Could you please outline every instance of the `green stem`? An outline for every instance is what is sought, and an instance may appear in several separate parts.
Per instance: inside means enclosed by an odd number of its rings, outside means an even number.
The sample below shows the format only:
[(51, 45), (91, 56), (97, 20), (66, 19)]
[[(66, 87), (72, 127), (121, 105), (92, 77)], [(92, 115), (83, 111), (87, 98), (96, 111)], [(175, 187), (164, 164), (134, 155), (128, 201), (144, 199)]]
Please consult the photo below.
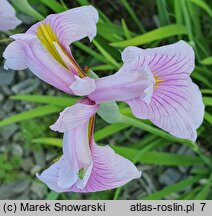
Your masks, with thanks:
[(141, 121), (136, 119), (125, 116), (123, 116), (123, 123), (136, 127), (154, 134), (166, 139), (170, 140), (174, 142), (180, 143), (186, 145), (190, 148), (196, 153), (197, 153), (204, 162), (210, 167), (212, 167), (212, 164), (210, 159), (202, 153), (198, 145), (197, 144), (192, 142), (193, 141), (177, 138), (167, 133), (166, 132), (156, 128)]

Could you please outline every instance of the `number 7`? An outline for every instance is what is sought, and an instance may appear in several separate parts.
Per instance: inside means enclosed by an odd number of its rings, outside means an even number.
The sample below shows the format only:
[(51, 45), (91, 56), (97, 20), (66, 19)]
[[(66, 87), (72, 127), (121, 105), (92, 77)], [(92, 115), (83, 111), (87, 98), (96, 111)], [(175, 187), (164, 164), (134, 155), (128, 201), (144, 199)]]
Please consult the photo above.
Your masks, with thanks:
[(203, 211), (204, 207), (205, 207), (206, 203), (199, 203), (203, 206), (202, 207), (201, 211)]

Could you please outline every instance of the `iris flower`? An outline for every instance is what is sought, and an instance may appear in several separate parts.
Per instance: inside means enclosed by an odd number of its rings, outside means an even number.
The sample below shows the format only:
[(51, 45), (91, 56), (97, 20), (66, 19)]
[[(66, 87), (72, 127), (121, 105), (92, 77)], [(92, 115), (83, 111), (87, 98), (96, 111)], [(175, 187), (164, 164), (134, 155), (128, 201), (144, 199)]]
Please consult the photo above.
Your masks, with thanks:
[(92, 192), (112, 189), (121, 186), (131, 180), (140, 177), (141, 173), (133, 164), (132, 162), (117, 154), (108, 146), (100, 146), (95, 143), (93, 136), (94, 122), (95, 114), (100, 106), (87, 99), (82, 99), (79, 103), (67, 108), (61, 113), (59, 118), (55, 124), (51, 126), (51, 129), (57, 131), (64, 133), (63, 142), (63, 154), (61, 158), (40, 175), (37, 175), (39, 179), (48, 185), (53, 190), (59, 192)]
[[(141, 119), (149, 119), (152, 123), (173, 135), (174, 136), (195, 141), (197, 136), (196, 129), (202, 124), (204, 113), (204, 106), (201, 93), (198, 86), (192, 82), (190, 75), (194, 69), (195, 63), (194, 51), (185, 41), (180, 41), (170, 45), (149, 49), (143, 49), (135, 47), (129, 47), (124, 50), (122, 54), (124, 65), (117, 73), (123, 76), (127, 73), (131, 72), (132, 74), (136, 72), (141, 68), (145, 67), (155, 84), (148, 89), (145, 90), (149, 92), (145, 101), (142, 95), (126, 101), (131, 108), (134, 115)], [(98, 92), (98, 88), (91, 95), (90, 99)], [(102, 102), (101, 98), (98, 102)]]
[(14, 8), (9, 4), (7, 0), (0, 0), (0, 31), (6, 31), (14, 29), (18, 26), (21, 22), (16, 16)]
[[(75, 8), (59, 14), (50, 15), (44, 20), (32, 26), (26, 33), (14, 35), (11, 37), (16, 40), (10, 44), (6, 49), (4, 53), (5, 63), (5, 69), (10, 68), (16, 70), (20, 70), (28, 68), (37, 76), (41, 79), (55, 87), (71, 95), (87, 96), (95, 92), (91, 100), (85, 98), (83, 103), (79, 103), (71, 107), (66, 108), (56, 123), (52, 128), (57, 131), (64, 132), (63, 145), (63, 155), (59, 161), (54, 164), (40, 175), (37, 176), (52, 189), (56, 191), (72, 191), (87, 192), (104, 190), (114, 188), (124, 184), (132, 179), (140, 177), (140, 173), (130, 161), (118, 155), (108, 146), (103, 147), (96, 145), (93, 136), (94, 116), (100, 104), (95, 103), (99, 97), (104, 97), (104, 101), (127, 100), (137, 97), (142, 94), (142, 97), (146, 97), (148, 92), (144, 91), (153, 85), (153, 81), (149, 79), (149, 71), (144, 67), (134, 73), (126, 73), (125, 76), (117, 74), (102, 78), (95, 79), (88, 77), (75, 60), (69, 46), (73, 42), (88, 36), (91, 41), (96, 34), (96, 23), (98, 19), (98, 14), (95, 8), (91, 6), (82, 6), (84, 7)], [(86, 100), (89, 104), (83, 104)], [(95, 91), (96, 87), (99, 92)]]
[(158, 48), (144, 50), (136, 47), (129, 47), (124, 50), (122, 56), (124, 64), (116, 74), (101, 78), (90, 78), (79, 66), (73, 56), (69, 45), (87, 36), (91, 41), (96, 34), (96, 24), (98, 20), (98, 12), (91, 6), (83, 6), (58, 14), (49, 15), (46, 19), (34, 25), (25, 33), (11, 36), (16, 40), (6, 48), (4, 55), (6, 69), (22, 70), (28, 68), (41, 79), (55, 87), (71, 95), (87, 96), (78, 103), (65, 109), (51, 129), (64, 133), (63, 144), (63, 155), (58, 161), (40, 175), (36, 175), (52, 189), (59, 192), (67, 191), (84, 192), (99, 191), (118, 187), (133, 179), (138, 178), (141, 174), (130, 161), (118, 155), (108, 146), (97, 146), (94, 140), (93, 133), (95, 115), (101, 103), (113, 101), (123, 101), (129, 104), (135, 116), (142, 119), (148, 119), (153, 123), (176, 137), (192, 140), (196, 140), (196, 130), (202, 122), (204, 111), (200, 89), (191, 81), (190, 74), (194, 68), (194, 53), (192, 48), (186, 43), (182, 41), (174, 44)]
[(98, 14), (95, 8), (91, 6), (83, 6), (77, 8), (71, 9), (62, 13), (49, 15), (46, 19), (33, 25), (26, 33), (11, 36), (15, 41), (10, 44), (6, 49), (3, 55), (6, 60), (4, 65), (5, 69), (9, 69), (20, 70), (28, 68), (38, 77), (46, 82), (67, 93), (73, 95), (83, 96), (88, 95), (94, 91), (96, 87), (101, 86), (98, 92), (109, 101), (120, 100), (125, 99), (125, 100), (133, 98), (138, 95), (151, 85), (153, 84), (151, 80), (148, 80), (145, 69), (134, 74), (128, 73), (124, 76), (117, 74), (105, 78), (93, 79), (87, 76), (77, 63), (72, 54), (69, 45), (75, 41), (76, 41), (88, 36), (91, 41), (96, 34), (96, 24), (98, 20)]

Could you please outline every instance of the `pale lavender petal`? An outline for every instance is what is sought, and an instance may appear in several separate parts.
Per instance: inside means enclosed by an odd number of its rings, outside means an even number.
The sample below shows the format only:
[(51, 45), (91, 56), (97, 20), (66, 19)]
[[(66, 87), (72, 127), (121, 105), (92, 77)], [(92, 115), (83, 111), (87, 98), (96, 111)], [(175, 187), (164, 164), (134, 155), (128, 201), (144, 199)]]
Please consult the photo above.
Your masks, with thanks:
[(55, 131), (64, 132), (71, 130), (73, 128), (79, 127), (80, 126), (86, 123), (90, 117), (94, 115), (96, 113), (99, 106), (97, 105), (91, 105), (82, 103), (78, 103), (70, 107), (65, 108), (63, 112), (61, 112), (59, 117), (55, 124), (53, 124), (50, 128)]
[[(142, 97), (138, 97), (131, 100), (126, 101), (130, 106), (135, 116), (142, 119), (148, 119), (161, 128), (173, 135), (180, 138), (189, 139), (194, 141), (196, 138), (196, 130), (200, 125), (203, 119), (204, 107), (202, 101), (200, 90), (192, 83), (189, 76), (194, 68), (194, 52), (191, 46), (189, 46), (185, 41), (180, 41), (177, 43), (157, 48), (147, 49), (142, 49), (134, 47), (129, 47), (125, 49), (122, 55), (122, 58), (125, 62), (123, 67), (132, 72), (137, 68), (142, 66), (147, 63), (155, 79), (155, 83), (152, 96), (149, 104), (145, 103)], [(125, 74), (122, 69), (120, 73)]]
[(71, 191), (78, 192), (94, 192), (113, 189), (122, 186), (132, 180), (138, 178), (140, 178), (141, 174), (141, 173), (135, 166), (132, 162), (125, 158), (115, 153), (113, 149), (111, 147), (107, 146), (97, 146), (93, 140), (91, 147), (93, 163), (93, 169), (91, 173), (90, 177), (87, 183), (86, 187), (81, 190), (80, 190), (74, 186), (70, 189)]
[[(64, 133), (63, 144), (63, 152), (66, 163), (66, 164), (63, 165), (59, 171), (58, 186), (65, 188), (69, 187), (77, 183), (78, 179), (78, 174), (79, 170), (83, 168), (85, 172), (88, 176), (87, 181), (84, 182), (84, 186), (85, 186), (91, 173), (91, 172), (93, 165), (89, 144), (88, 133), (88, 122), (83, 125), (77, 128), (76, 128)], [(79, 184), (79, 187), (82, 188), (82, 185)]]
[(151, 88), (153, 88), (154, 82), (154, 77), (153, 79), (151, 73), (148, 68), (149, 67), (143, 67), (133, 73), (119, 73), (109, 76), (101, 78), (95, 80), (96, 85), (96, 89), (89, 95), (88, 96), (89, 98), (97, 103), (99, 103), (111, 101), (120, 101), (127, 100), (140, 96), (144, 99), (145, 97), (147, 101), (151, 98), (152, 93)]
[(29, 34), (20, 34), (12, 36), (16, 41), (13, 42), (8, 46), (3, 54), (4, 58), (6, 59), (5, 64), (6, 69), (11, 68), (9, 69), (19, 70), (29, 68), (37, 77), (61, 90), (70, 94), (73, 94), (72, 90), (69, 88), (70, 84), (74, 81), (74, 75), (54, 59), (41, 44), (39, 40), (35, 35)]
[(194, 53), (193, 48), (183, 41), (178, 42), (170, 45), (162, 46), (158, 48), (142, 49), (134, 47), (129, 47), (124, 50), (122, 54), (122, 58), (124, 62), (124, 63), (128, 63), (134, 60), (139, 58), (141, 59), (139, 64), (141, 65), (145, 63), (146, 63), (146, 59), (148, 59), (148, 65), (154, 76), (161, 77), (159, 78), (166, 79), (167, 76), (174, 74), (187, 74), (189, 75), (194, 69)]
[(75, 81), (70, 85), (70, 89), (72, 90), (74, 94), (79, 96), (83, 96), (87, 95), (91, 93), (95, 90), (96, 86), (95, 84), (95, 80), (89, 77), (80, 78), (80, 77), (75, 75)]
[(171, 84), (163, 85), (158, 86), (154, 91), (150, 104), (148, 105), (139, 98), (127, 101), (132, 109), (134, 115), (139, 118), (144, 119), (148, 119), (154, 123), (157, 126), (163, 129), (173, 135), (180, 138), (189, 139), (195, 142), (197, 134), (195, 130), (199, 127), (203, 120), (204, 110), (204, 106), (202, 101), (202, 97), (200, 91), (196, 85), (191, 82), (190, 78), (180, 83), (177, 82), (177, 80)]
[(195, 128), (199, 128), (202, 123), (204, 118), (204, 114), (205, 108), (202, 98), (202, 95), (200, 90), (198, 86), (194, 83), (193, 84), (191, 79), (190, 81), (191, 83), (189, 87), (189, 94), (191, 99), (190, 99), (192, 104), (192, 108), (191, 110)]
[(9, 4), (7, 0), (0, 0), (0, 31), (6, 31), (14, 29), (22, 22), (16, 17), (16, 14), (14, 8)]
[(91, 40), (95, 37), (96, 33), (96, 24), (98, 20), (98, 13), (96, 9), (92, 6), (82, 6), (80, 7), (74, 8), (64, 12), (57, 14), (53, 14), (48, 16), (45, 20), (34, 25), (27, 31), (29, 33), (36, 34), (38, 26), (42, 23), (45, 24), (50, 24), (50, 25), (57, 37), (59, 41), (63, 48), (64, 48), (69, 51), (69, 46), (72, 42), (77, 41), (85, 37), (89, 37), (90, 41)]
[(60, 170), (64, 163), (62, 160), (53, 165), (42, 173), (39, 177), (41, 181), (45, 183), (53, 190), (59, 192), (65, 191), (68, 192), (81, 192), (81, 193), (102, 191), (104, 190), (108, 190), (119, 187), (127, 183), (132, 180), (140, 177), (141, 173), (134, 165), (134, 164), (125, 158), (117, 154), (108, 146), (100, 146), (96, 145), (93, 140), (91, 146), (92, 158), (93, 162), (93, 166), (92, 170), (85, 187), (81, 189), (75, 185), (66, 188), (66, 189), (59, 187), (57, 183)]

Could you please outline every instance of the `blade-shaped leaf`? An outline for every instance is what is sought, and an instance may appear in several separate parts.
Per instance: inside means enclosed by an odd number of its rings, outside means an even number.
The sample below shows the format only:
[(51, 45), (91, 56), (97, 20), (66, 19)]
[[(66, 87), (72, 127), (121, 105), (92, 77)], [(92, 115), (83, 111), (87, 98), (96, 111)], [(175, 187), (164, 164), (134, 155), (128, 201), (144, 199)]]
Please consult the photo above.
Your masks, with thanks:
[(195, 177), (190, 177), (173, 185), (167, 187), (154, 193), (155, 194), (152, 194), (144, 198), (146, 200), (158, 200), (166, 197), (166, 196), (183, 189), (197, 182), (201, 179), (201, 176), (193, 176)]
[(54, 96), (50, 96), (32, 95), (18, 95), (16, 96), (11, 96), (10, 98), (14, 100), (18, 100), (31, 102), (45, 104), (54, 105), (64, 107), (70, 106), (76, 103), (80, 98), (78, 97), (66, 97)]
[(1, 122), (0, 120), (0, 127), (8, 125), (14, 123), (19, 122), (30, 119), (38, 117), (40, 117), (48, 115), (59, 112), (60, 111), (64, 108), (56, 106), (48, 105), (46, 106), (41, 106), (28, 111), (23, 112), (19, 114), (17, 114), (2, 120)]
[(177, 35), (187, 34), (187, 30), (185, 26), (181, 25), (173, 24), (172, 25), (164, 26), (141, 35), (124, 41), (121, 41), (113, 43), (110, 45), (117, 47), (121, 47), (134, 46), (141, 45), (152, 42), (156, 40), (160, 40), (165, 38)]
[(18, 8), (18, 9), (27, 14), (33, 17), (37, 20), (39, 21), (44, 19), (44, 17), (38, 12), (29, 4), (27, 0), (18, 0), (20, 1), (15, 0), (11, 0), (12, 4)]

